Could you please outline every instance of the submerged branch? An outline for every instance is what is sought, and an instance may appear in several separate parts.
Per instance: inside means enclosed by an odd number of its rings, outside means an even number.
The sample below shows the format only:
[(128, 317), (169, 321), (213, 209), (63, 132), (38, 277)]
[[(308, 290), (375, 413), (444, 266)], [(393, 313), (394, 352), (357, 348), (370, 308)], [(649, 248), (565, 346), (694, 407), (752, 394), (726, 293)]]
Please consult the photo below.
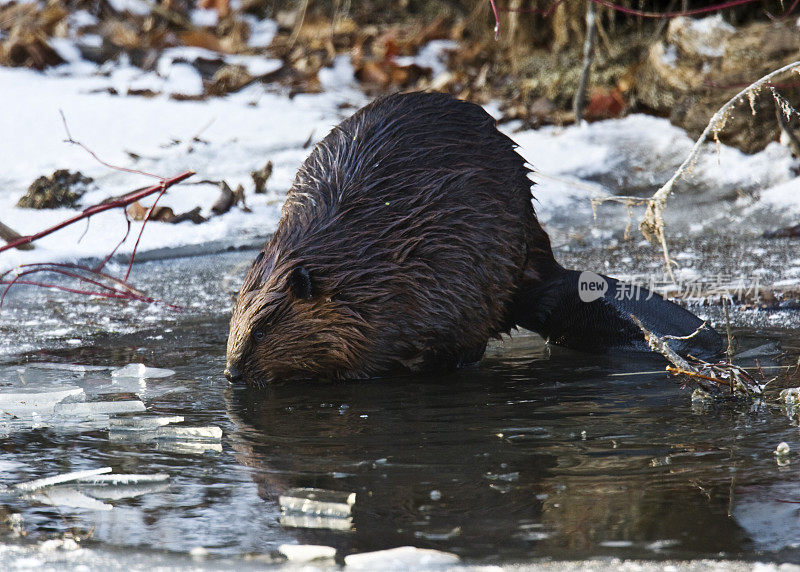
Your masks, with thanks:
[[(763, 394), (764, 384), (760, 384), (752, 375), (743, 368), (728, 361), (723, 361), (712, 363), (696, 358), (685, 359), (676, 353), (669, 345), (667, 340), (676, 337), (670, 336), (660, 337), (648, 330), (635, 315), (630, 316), (642, 331), (648, 344), (652, 349), (665, 357), (673, 365), (667, 366), (666, 371), (674, 375), (683, 377), (688, 382), (694, 383), (706, 392), (719, 394), (720, 387), (725, 387), (731, 396), (755, 398)], [(708, 325), (704, 322), (694, 333), (681, 339), (691, 338)]]

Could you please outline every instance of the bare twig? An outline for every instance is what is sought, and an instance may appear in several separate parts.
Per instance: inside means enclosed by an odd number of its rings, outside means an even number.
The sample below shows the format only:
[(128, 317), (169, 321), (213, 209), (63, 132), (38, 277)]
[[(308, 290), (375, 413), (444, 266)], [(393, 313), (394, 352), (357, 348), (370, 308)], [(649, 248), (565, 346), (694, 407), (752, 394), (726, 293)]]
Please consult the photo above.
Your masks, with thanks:
[(745, 369), (730, 362), (730, 360), (711, 363), (690, 356), (690, 360), (685, 359), (676, 353), (665, 340), (670, 339), (690, 339), (708, 325), (704, 322), (692, 335), (682, 337), (670, 336), (659, 337), (647, 329), (635, 315), (630, 316), (642, 331), (649, 346), (655, 351), (663, 355), (673, 364), (665, 369), (674, 375), (682, 376), (697, 384), (706, 391), (713, 392), (718, 391), (720, 386), (727, 388), (732, 396), (740, 395), (754, 397), (762, 395), (764, 386), (760, 384)]
[(661, 354), (677, 367), (683, 370), (693, 370), (692, 366), (683, 358), (680, 356), (661, 338), (649, 331), (635, 315), (631, 314), (631, 317), (634, 322), (642, 331), (648, 344), (652, 350)]
[[(13, 269), (0, 273), (0, 284), (5, 286), (0, 298), (0, 308), (10, 288), (16, 284), (26, 284), (86, 295), (139, 301), (149, 303), (160, 302), (173, 309), (179, 310), (181, 308), (148, 296), (127, 283), (142, 234), (159, 200), (169, 188), (193, 175), (194, 171), (187, 171), (171, 178), (166, 178), (141, 171), (112, 165), (102, 160), (88, 147), (72, 138), (63, 111), (61, 115), (67, 137), (66, 142), (77, 145), (83, 149), (101, 164), (115, 170), (157, 178), (159, 183), (123, 195), (85, 208), (82, 212), (38, 233), (25, 236), (19, 236), (0, 248), (0, 253), (13, 248), (20, 248), (75, 223), (82, 220), (88, 221), (92, 216), (111, 209), (122, 208), (127, 226), (125, 234), (108, 255), (94, 269), (75, 264), (59, 263), (42, 263), (21, 265)], [(125, 210), (128, 205), (153, 194), (157, 194), (156, 199), (147, 211), (133, 248), (124, 278), (120, 279), (102, 271), (106, 264), (128, 238), (130, 231), (130, 221)], [(94, 288), (89, 290), (30, 280), (22, 278), (34, 274), (47, 272), (77, 280)], [(15, 275), (10, 279), (5, 279), (12, 271)]]
[(78, 146), (88, 153), (97, 161), (103, 165), (114, 170), (142, 175), (160, 180), (165, 179), (158, 175), (139, 170), (131, 169), (110, 164), (100, 159), (98, 155), (84, 144), (73, 139), (69, 130), (65, 115), (62, 110), (59, 110), (67, 137), (66, 142)]
[(576, 124), (581, 124), (583, 121), (583, 112), (585, 100), (595, 49), (597, 30), (596, 4), (591, 1), (587, 2), (586, 17), (586, 33), (583, 50), (583, 65), (578, 87), (573, 99), (573, 108)]
[[(772, 79), (789, 71), (800, 71), (800, 61), (795, 61), (769, 73), (741, 90), (727, 101), (711, 118), (708, 124), (693, 146), (688, 155), (671, 177), (649, 198), (617, 196), (601, 197), (591, 199), (593, 209), (602, 202), (619, 202), (630, 206), (646, 203), (647, 207), (639, 228), (644, 237), (652, 243), (658, 243), (661, 247), (666, 270), (673, 283), (677, 283), (671, 267), (677, 263), (670, 258), (665, 232), (665, 224), (663, 216), (667, 200), (672, 193), (678, 180), (682, 178), (695, 162), (704, 143), (712, 133), (718, 142), (718, 134), (724, 127), (729, 112), (734, 105), (747, 97), (753, 106), (754, 98), (761, 89), (769, 85)], [(780, 100), (776, 99), (780, 105)]]

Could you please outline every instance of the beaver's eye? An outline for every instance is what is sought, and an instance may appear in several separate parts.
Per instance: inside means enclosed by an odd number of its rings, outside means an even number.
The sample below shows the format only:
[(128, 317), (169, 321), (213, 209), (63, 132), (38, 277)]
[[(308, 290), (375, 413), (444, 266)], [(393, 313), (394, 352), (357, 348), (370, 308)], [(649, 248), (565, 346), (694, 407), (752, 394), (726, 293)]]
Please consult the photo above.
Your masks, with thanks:
[(263, 329), (258, 329), (253, 331), (252, 335), (253, 339), (257, 342), (263, 341), (266, 336), (266, 335)]

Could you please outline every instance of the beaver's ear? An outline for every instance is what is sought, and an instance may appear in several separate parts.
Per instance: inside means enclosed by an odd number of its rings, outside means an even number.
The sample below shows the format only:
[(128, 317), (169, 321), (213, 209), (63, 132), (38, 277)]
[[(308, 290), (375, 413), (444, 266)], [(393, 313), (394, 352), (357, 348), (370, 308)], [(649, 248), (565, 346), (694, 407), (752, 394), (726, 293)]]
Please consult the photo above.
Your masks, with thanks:
[(297, 266), (290, 274), (288, 280), (288, 284), (291, 291), (296, 298), (305, 299), (309, 299), (312, 297), (313, 293), (311, 278), (306, 268), (302, 266)]

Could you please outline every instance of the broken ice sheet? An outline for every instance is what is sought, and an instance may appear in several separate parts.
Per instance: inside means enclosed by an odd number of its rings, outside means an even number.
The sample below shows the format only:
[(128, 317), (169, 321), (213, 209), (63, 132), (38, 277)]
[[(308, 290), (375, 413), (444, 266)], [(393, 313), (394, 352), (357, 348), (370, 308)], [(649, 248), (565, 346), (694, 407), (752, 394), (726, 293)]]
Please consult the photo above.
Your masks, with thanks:
[(103, 468), (78, 471), (34, 480), (13, 485), (10, 490), (20, 493), (22, 498), (55, 506), (65, 506), (95, 510), (110, 510), (114, 507), (97, 499), (117, 500), (134, 497), (153, 492), (160, 492), (168, 487), (169, 475), (164, 473), (146, 474), (110, 474), (112, 469), (108, 466)]
[(344, 518), (289, 514), (284, 514), (279, 517), (279, 523), (283, 526), (289, 528), (320, 529), (325, 529), (337, 531), (351, 531), (353, 528), (353, 521), (352, 517)]
[[(97, 482), (93, 484), (85, 484), (80, 481), (41, 489), (25, 494), (23, 498), (55, 506), (65, 506), (107, 511), (112, 509), (113, 505), (102, 502), (102, 500), (119, 500), (136, 497), (151, 493), (161, 492), (169, 488), (168, 482), (169, 476), (164, 473), (154, 475), (101, 475), (93, 479)], [(109, 481), (103, 481), (102, 477), (107, 477)]]
[(343, 492), (312, 488), (294, 488), (279, 496), (280, 509), (286, 513), (298, 513), (306, 515), (340, 518), (346, 518), (350, 516), (352, 507), (356, 500), (356, 493)]
[(167, 424), (152, 417), (148, 422), (149, 426), (142, 425), (141, 429), (135, 430), (123, 425), (118, 420), (109, 430), (109, 437), (115, 440), (131, 440), (140, 442), (147, 441), (187, 441), (220, 442), (222, 435), (222, 430), (216, 426), (193, 427), (189, 426), (172, 426), (168, 424), (178, 417), (166, 418)]
[(222, 445), (218, 442), (205, 442), (199, 441), (195, 442), (189, 441), (155, 441), (155, 449), (158, 451), (172, 453), (192, 455), (203, 455), (207, 453), (222, 453)]
[(29, 416), (33, 413), (44, 414), (54, 413), (55, 405), (69, 397), (78, 398), (85, 396), (82, 388), (69, 386), (51, 391), (44, 391), (38, 390), (30, 391), (0, 392), (0, 411), (16, 416)]
[(148, 482), (150, 483), (130, 484), (122, 484), (113, 486), (105, 485), (95, 485), (81, 486), (80, 490), (93, 498), (105, 500), (119, 500), (128, 498), (132, 498), (152, 493), (163, 492), (169, 488), (169, 482)]
[(114, 431), (141, 431), (154, 430), (160, 427), (174, 423), (180, 423), (184, 421), (184, 416), (142, 416), (114, 418), (110, 422), (110, 429)]
[(139, 400), (122, 400), (118, 401), (75, 402), (65, 403), (59, 403), (54, 406), (54, 413), (61, 416), (90, 416), (100, 414), (114, 414), (142, 412), (146, 410), (144, 404)]
[(176, 373), (172, 370), (146, 366), (142, 363), (132, 363), (111, 372), (111, 377), (134, 378), (162, 378), (171, 376)]
[(113, 366), (101, 366), (78, 364), (73, 364), (49, 362), (34, 362), (26, 364), (29, 368), (65, 371), (79, 373), (106, 371), (113, 368)]
[(83, 508), (93, 510), (109, 511), (113, 509), (113, 505), (108, 504), (84, 494), (73, 487), (65, 486), (52, 487), (25, 495), (26, 499), (53, 506), (66, 506), (76, 508)]
[(323, 545), (281, 544), (278, 549), (289, 560), (298, 563), (324, 559), (333, 559), (336, 554), (336, 549), (332, 547)]
[(222, 436), (222, 429), (216, 426), (193, 427), (187, 426), (169, 426), (165, 427), (161, 427), (156, 430), (156, 438), (162, 440), (197, 441), (220, 441)]
[(165, 473), (145, 474), (114, 474), (104, 473), (102, 474), (87, 475), (79, 478), (77, 482), (84, 484), (110, 486), (125, 486), (134, 484), (153, 483), (162, 483), (169, 480), (169, 475)]
[(222, 453), (222, 446), (220, 442), (222, 435), (222, 430), (215, 426), (194, 427), (190, 426), (172, 426), (171, 423), (179, 423), (183, 421), (183, 417), (179, 416), (166, 417), (148, 416), (112, 420), (112, 424), (109, 429), (109, 440), (119, 442), (153, 443), (157, 450), (185, 454), (203, 454), (208, 451)]

